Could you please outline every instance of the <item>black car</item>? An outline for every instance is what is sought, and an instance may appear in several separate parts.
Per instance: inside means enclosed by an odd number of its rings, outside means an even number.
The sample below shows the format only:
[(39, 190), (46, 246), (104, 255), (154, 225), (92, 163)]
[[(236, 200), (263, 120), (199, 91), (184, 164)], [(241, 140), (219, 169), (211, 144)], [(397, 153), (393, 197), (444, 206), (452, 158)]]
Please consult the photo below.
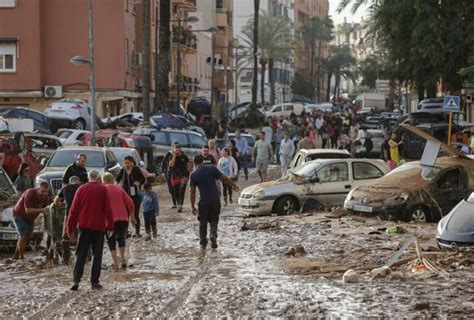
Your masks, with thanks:
[(151, 117), (151, 125), (156, 128), (159, 129), (163, 128), (180, 129), (185, 129), (186, 125), (174, 115), (170, 113), (158, 113), (160, 114), (156, 114)]
[(461, 201), (457, 206), (452, 209), (450, 213), (446, 216), (438, 223), (438, 227), (436, 239), (441, 250), (457, 250), (466, 247), (474, 247), (474, 193), (472, 193)]
[(57, 122), (44, 114), (25, 107), (17, 107), (10, 106), (6, 107), (0, 107), (0, 116), (7, 118), (32, 119), (34, 124), (34, 130), (40, 133), (49, 134), (54, 134), (58, 130), (59, 126)]

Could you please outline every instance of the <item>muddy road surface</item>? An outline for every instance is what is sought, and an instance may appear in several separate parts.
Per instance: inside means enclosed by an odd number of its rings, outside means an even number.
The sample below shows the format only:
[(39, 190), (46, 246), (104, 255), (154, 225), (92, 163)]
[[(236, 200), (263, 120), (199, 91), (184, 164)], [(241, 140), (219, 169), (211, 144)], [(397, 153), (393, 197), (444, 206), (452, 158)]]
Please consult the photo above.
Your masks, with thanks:
[[(127, 319), (150, 318), (174, 319), (254, 318), (308, 318), (313, 317), (326, 318), (384, 317), (393, 319), (426, 317), (447, 318), (473, 317), (474, 311), (474, 255), (467, 253), (439, 253), (434, 244), (435, 225), (396, 224), (374, 218), (350, 216), (340, 212), (303, 214), (285, 217), (267, 217), (243, 219), (236, 204), (224, 207), (219, 228), (219, 249), (201, 251), (198, 241), (198, 222), (187, 206), (182, 214), (170, 209), (168, 192), (160, 186), (158, 189), (162, 212), (158, 219), (158, 238), (150, 241), (130, 238), (128, 251), (130, 267), (126, 270), (117, 272), (110, 271), (111, 260), (109, 250), (105, 248), (101, 281), (104, 286), (103, 291), (92, 291), (88, 282), (90, 264), (86, 265), (86, 272), (78, 292), (69, 291), (72, 279), (72, 266), (53, 266), (39, 253), (28, 252), (26, 261), (9, 264), (5, 263), (5, 255), (0, 256), (0, 277), (2, 292), (0, 319), (28, 318), (35, 319), (75, 318), (104, 319), (108, 318)], [(412, 234), (418, 234), (423, 257), (427, 258), (444, 273), (430, 271), (420, 265), (414, 245), (402, 253), (388, 275), (375, 277), (370, 270), (384, 265)], [(359, 275), (358, 283), (343, 283), (342, 276), (347, 269), (354, 269)], [(386, 234), (386, 227), (401, 226), (397, 234)], [(240, 183), (247, 186), (254, 181)]]

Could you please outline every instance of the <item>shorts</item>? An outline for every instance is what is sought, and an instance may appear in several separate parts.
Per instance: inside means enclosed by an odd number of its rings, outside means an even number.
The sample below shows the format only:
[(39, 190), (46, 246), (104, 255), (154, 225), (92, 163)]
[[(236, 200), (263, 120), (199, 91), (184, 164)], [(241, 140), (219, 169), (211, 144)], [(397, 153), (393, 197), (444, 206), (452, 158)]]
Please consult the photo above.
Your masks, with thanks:
[(264, 160), (258, 159), (256, 161), (256, 169), (258, 170), (262, 170), (266, 171), (267, 170), (269, 165), (269, 161), (268, 160)]
[(14, 223), (16, 227), (17, 231), (20, 236), (26, 236), (30, 235), (33, 231), (34, 227), (34, 224), (33, 223), (29, 223), (24, 217), (14, 215), (13, 217)]

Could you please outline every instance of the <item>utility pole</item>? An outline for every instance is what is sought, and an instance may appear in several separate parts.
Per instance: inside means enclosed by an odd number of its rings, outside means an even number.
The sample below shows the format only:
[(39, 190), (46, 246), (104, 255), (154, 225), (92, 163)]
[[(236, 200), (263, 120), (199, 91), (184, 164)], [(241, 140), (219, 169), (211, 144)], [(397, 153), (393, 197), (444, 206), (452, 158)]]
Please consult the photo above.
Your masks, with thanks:
[(164, 110), (167, 106), (169, 95), (169, 84), (170, 62), (170, 42), (171, 32), (170, 28), (171, 18), (171, 0), (160, 0), (159, 37), (159, 43), (157, 52), (156, 67), (156, 78), (157, 78), (155, 90), (155, 111)]
[(91, 115), (91, 137), (90, 144), (95, 147), (96, 139), (96, 125), (97, 121), (96, 108), (95, 85), (94, 62), (94, 51), (93, 28), (93, 1), (89, 0), (88, 5), (88, 14), (89, 48), (89, 79), (90, 93)]
[(211, 109), (213, 113), (212, 117), (215, 117), (217, 112), (216, 107), (215, 94), (214, 90), (215, 90), (214, 86), (215, 70), (215, 36), (216, 35), (212, 34), (212, 51), (211, 56), (212, 54), (211, 61), (212, 65), (211, 80)]
[(259, 18), (260, 0), (254, 0), (254, 19), (253, 42), (253, 71), (252, 94), (252, 107), (256, 109), (257, 99), (258, 74), (258, 36), (259, 22)]
[(177, 107), (178, 113), (180, 112), (181, 108), (180, 109), (181, 81), (181, 63), (182, 65), (181, 58), (181, 44), (182, 32), (181, 28), (182, 28), (181, 20), (179, 17), (178, 21), (177, 40), (177, 91), (176, 89), (177, 95)]
[(143, 36), (143, 53), (142, 86), (142, 105), (143, 109), (144, 123), (147, 124), (150, 122), (150, 55), (149, 57), (150, 49), (150, 33), (151, 29), (150, 18), (150, 0), (142, 0), (142, 6)]

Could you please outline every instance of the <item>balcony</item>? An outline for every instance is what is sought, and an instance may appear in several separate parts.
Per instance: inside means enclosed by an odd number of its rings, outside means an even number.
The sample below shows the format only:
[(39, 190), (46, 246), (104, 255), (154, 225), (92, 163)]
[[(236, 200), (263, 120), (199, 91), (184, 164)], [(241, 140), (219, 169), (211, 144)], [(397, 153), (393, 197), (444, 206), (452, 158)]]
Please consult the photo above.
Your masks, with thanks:
[(172, 0), (172, 4), (178, 6), (185, 11), (190, 12), (195, 12), (197, 9), (196, 5), (197, 1), (198, 0)]
[[(199, 91), (200, 87), (199, 86), (200, 83), (198, 79), (184, 76), (183, 75), (181, 80), (180, 87), (180, 93), (184, 95), (188, 95), (191, 96), (195, 94)], [(178, 86), (177, 83), (177, 79), (175, 79), (171, 86), (172, 95), (176, 94)]]
[(184, 47), (184, 51), (195, 52), (196, 49), (197, 51), (197, 44), (198, 40), (196, 35), (192, 32), (182, 27), (181, 28), (176, 26), (174, 26), (172, 30), (172, 44), (177, 46), (179, 38), (180, 44)]

